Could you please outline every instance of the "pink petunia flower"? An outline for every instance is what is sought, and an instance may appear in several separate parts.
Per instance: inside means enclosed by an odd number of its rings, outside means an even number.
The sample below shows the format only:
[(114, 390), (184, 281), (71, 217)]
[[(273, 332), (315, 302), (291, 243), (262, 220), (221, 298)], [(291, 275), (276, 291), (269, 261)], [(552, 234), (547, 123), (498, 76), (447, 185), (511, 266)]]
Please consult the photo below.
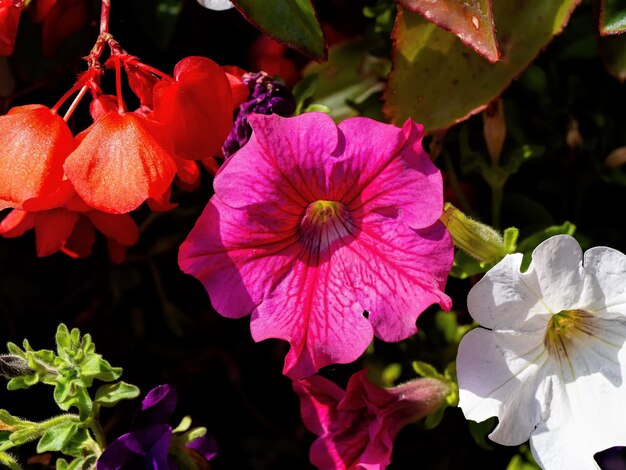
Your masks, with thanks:
[(303, 422), (308, 429), (319, 437), (312, 445), (310, 451), (310, 461), (321, 470), (354, 470), (358, 469), (383, 470), (390, 463), (394, 439), (405, 425), (418, 420), (437, 410), (443, 403), (449, 391), (449, 386), (438, 380), (429, 378), (413, 380), (395, 387), (386, 389), (373, 385), (367, 380), (365, 370), (352, 375), (345, 391), (320, 375), (293, 382), (293, 387), (300, 399)]
[(215, 193), (179, 252), (179, 264), (184, 271), (201, 279), (216, 310), (226, 317), (239, 318), (252, 313), (251, 330), (255, 342), (272, 337), (287, 340), (292, 346), (285, 359), (284, 373), (293, 378), (308, 377), (327, 364), (356, 361), (375, 335), (385, 341), (400, 341), (416, 333), (416, 319), (423, 310), (434, 302), (449, 310), (452, 301), (442, 292), (453, 258), (453, 246), (443, 224), (438, 221), (443, 205), (441, 175), (422, 148), (423, 128), (408, 120), (402, 129), (365, 118), (351, 118), (337, 125), (324, 113), (307, 113), (293, 118), (258, 115), (248, 117), (254, 132), (249, 142), (225, 162), (214, 180)]

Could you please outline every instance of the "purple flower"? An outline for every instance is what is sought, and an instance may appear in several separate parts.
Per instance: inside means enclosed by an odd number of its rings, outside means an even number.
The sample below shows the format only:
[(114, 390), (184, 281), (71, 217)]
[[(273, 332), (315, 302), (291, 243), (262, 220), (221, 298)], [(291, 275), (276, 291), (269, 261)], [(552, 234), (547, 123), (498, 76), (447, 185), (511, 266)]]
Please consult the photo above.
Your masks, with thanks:
[(267, 115), (276, 114), (285, 117), (291, 116), (296, 108), (295, 99), (288, 88), (283, 84), (271, 78), (264, 72), (257, 73), (247, 73), (242, 76), (242, 80), (248, 87), (250, 91), (250, 98), (239, 107), (233, 127), (224, 144), (223, 149), (224, 156), (228, 157), (241, 148), (249, 140), (253, 130), (248, 122), (248, 116), (254, 113)]
[[(177, 399), (176, 391), (168, 385), (161, 385), (151, 390), (143, 401), (141, 408), (137, 414), (132, 426), (132, 431), (120, 437), (107, 446), (97, 462), (96, 470), (178, 470), (179, 466), (174, 455), (177, 452), (170, 452), (174, 435), (171, 426), (167, 423), (175, 410)], [(183, 449), (173, 449), (189, 453), (194, 460), (209, 460), (217, 454), (217, 445), (212, 437), (206, 435), (190, 441)]]

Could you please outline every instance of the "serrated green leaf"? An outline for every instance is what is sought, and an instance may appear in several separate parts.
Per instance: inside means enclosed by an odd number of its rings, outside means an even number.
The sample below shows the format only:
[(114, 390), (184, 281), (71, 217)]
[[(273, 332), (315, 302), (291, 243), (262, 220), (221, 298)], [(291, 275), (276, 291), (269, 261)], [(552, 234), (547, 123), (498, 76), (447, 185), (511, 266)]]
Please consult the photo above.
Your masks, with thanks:
[(265, 0), (261, 3), (257, 0), (233, 0), (233, 4), (246, 19), (265, 33), (279, 41), (317, 60), (322, 60), (326, 58), (326, 46), (322, 30), (310, 0)]
[(7, 389), (12, 390), (25, 389), (37, 383), (38, 379), (37, 375), (31, 375), (29, 376), (23, 376), (14, 378), (10, 380), (7, 384)]
[(72, 345), (71, 341), (70, 332), (65, 324), (61, 323), (58, 327), (56, 332), (55, 339), (57, 350), (57, 354), (62, 357), (66, 357), (67, 355), (66, 351), (71, 349)]
[(94, 403), (105, 407), (109, 407), (113, 406), (122, 400), (136, 398), (140, 392), (139, 388), (133, 385), (123, 382), (119, 382), (112, 384), (105, 384), (98, 388), (95, 395)]
[(599, 27), (601, 35), (609, 35), (620, 34), (626, 31), (626, 0), (601, 0), (599, 22)]
[(37, 452), (42, 453), (48, 451), (60, 451), (65, 445), (74, 435), (78, 429), (78, 425), (72, 422), (65, 422), (45, 432), (40, 439), (37, 446)]
[(580, 0), (556, 0), (548, 2), (544, 0), (511, 0), (494, 2), (494, 18), (502, 53), (502, 60), (494, 64), (468, 50), (454, 35), (425, 20), (418, 14), (399, 8), (394, 38), (394, 65), (385, 94), (385, 111), (395, 124), (400, 124), (410, 117), (425, 125), (428, 132), (446, 128), (484, 109), (491, 100), (500, 94), (509, 84), (536, 56), (555, 34), (559, 33), (567, 22), (571, 13)]
[(90, 386), (93, 379), (97, 379), (106, 382), (110, 382), (119, 379), (122, 372), (122, 368), (114, 368), (98, 354), (92, 354), (80, 363), (80, 376), (87, 386)]

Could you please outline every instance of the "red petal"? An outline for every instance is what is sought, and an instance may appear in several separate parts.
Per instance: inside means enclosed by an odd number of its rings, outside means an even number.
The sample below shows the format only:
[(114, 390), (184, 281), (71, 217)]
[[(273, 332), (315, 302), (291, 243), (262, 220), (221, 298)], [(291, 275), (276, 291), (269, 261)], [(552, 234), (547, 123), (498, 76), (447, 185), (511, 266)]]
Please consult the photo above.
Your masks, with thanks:
[(189, 57), (178, 63), (175, 69), (176, 82), (160, 81), (154, 88), (154, 115), (156, 120), (165, 124), (173, 136), (177, 156), (190, 159), (200, 159), (220, 154), (222, 146), (232, 126), (233, 102), (229, 80), (221, 67), (209, 59), (201, 57)]
[(60, 251), (73, 258), (82, 258), (90, 255), (95, 241), (95, 232), (92, 224), (89, 219), (81, 216), (76, 224), (72, 233)]
[(0, 222), (0, 235), (6, 238), (13, 238), (21, 236), (28, 230), (34, 227), (35, 219), (33, 214), (25, 211), (14, 209)]
[(159, 134), (163, 134), (163, 127), (152, 121), (133, 113), (108, 113), (87, 129), (78, 147), (67, 159), (64, 167), (66, 174), (80, 197), (89, 205), (104, 212), (117, 213), (126, 213), (136, 208), (147, 199), (159, 197), (168, 189), (176, 172), (176, 166), (170, 154), (158, 139)]
[(36, 213), (35, 225), (37, 254), (40, 257), (48, 256), (58, 251), (63, 247), (70, 236), (79, 218), (78, 214), (64, 209), (56, 209), (47, 211)]
[(112, 95), (100, 95), (90, 103), (90, 113), (93, 120), (96, 121), (105, 114), (118, 111), (118, 106), (117, 97)]
[[(177, 179), (176, 181), (178, 186), (185, 191), (192, 191), (199, 186), (201, 173), (198, 164), (194, 161), (178, 158), (175, 159), (178, 168)], [(212, 157), (211, 160), (215, 161)]]
[(91, 211), (84, 214), (90, 219), (94, 226), (108, 238), (113, 239), (122, 245), (131, 246), (138, 242), (139, 237), (139, 231), (137, 226), (133, 219), (127, 214), (109, 214), (97, 211)]
[(108, 244), (109, 254), (112, 261), (117, 264), (121, 264), (125, 260), (128, 246), (122, 245), (118, 243), (112, 239), (107, 239)]
[(128, 77), (128, 82), (133, 92), (139, 99), (141, 104), (149, 108), (153, 109), (153, 89), (159, 79), (152, 74), (143, 70), (143, 69), (127, 61), (124, 62), (124, 67)]
[(74, 138), (63, 119), (44, 106), (38, 105), (30, 105), (11, 109), (7, 115), (0, 117), (0, 199), (13, 202), (14, 207), (19, 207), (28, 199), (48, 197), (58, 189), (63, 177), (63, 162), (75, 146)]
[(22, 9), (12, 5), (0, 6), (0, 56), (10, 56), (13, 52), (14, 46)]
[(233, 101), (233, 107), (236, 108), (245, 102), (250, 94), (250, 91), (247, 85), (243, 82), (242, 78), (246, 71), (236, 66), (223, 66), (222, 68), (225, 72), (230, 84)]
[(87, 23), (87, 17), (85, 4), (85, 0), (58, 0), (46, 16), (43, 22), (42, 31), (42, 48), (44, 57), (52, 57), (56, 55), (60, 44), (67, 38), (80, 30)]

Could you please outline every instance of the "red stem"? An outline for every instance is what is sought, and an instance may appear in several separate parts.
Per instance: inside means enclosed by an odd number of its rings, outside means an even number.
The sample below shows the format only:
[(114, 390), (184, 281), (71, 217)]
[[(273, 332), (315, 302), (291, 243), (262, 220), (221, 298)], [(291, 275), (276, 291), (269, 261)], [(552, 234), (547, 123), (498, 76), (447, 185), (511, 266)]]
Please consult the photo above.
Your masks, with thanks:
[(109, 17), (111, 5), (109, 0), (102, 0), (100, 26), (100, 35), (105, 33), (109, 33)]
[(116, 89), (118, 105), (118, 111), (121, 115), (126, 111), (122, 96), (121, 77), (121, 73), (120, 60), (119, 56), (116, 56), (115, 59), (116, 83)]

